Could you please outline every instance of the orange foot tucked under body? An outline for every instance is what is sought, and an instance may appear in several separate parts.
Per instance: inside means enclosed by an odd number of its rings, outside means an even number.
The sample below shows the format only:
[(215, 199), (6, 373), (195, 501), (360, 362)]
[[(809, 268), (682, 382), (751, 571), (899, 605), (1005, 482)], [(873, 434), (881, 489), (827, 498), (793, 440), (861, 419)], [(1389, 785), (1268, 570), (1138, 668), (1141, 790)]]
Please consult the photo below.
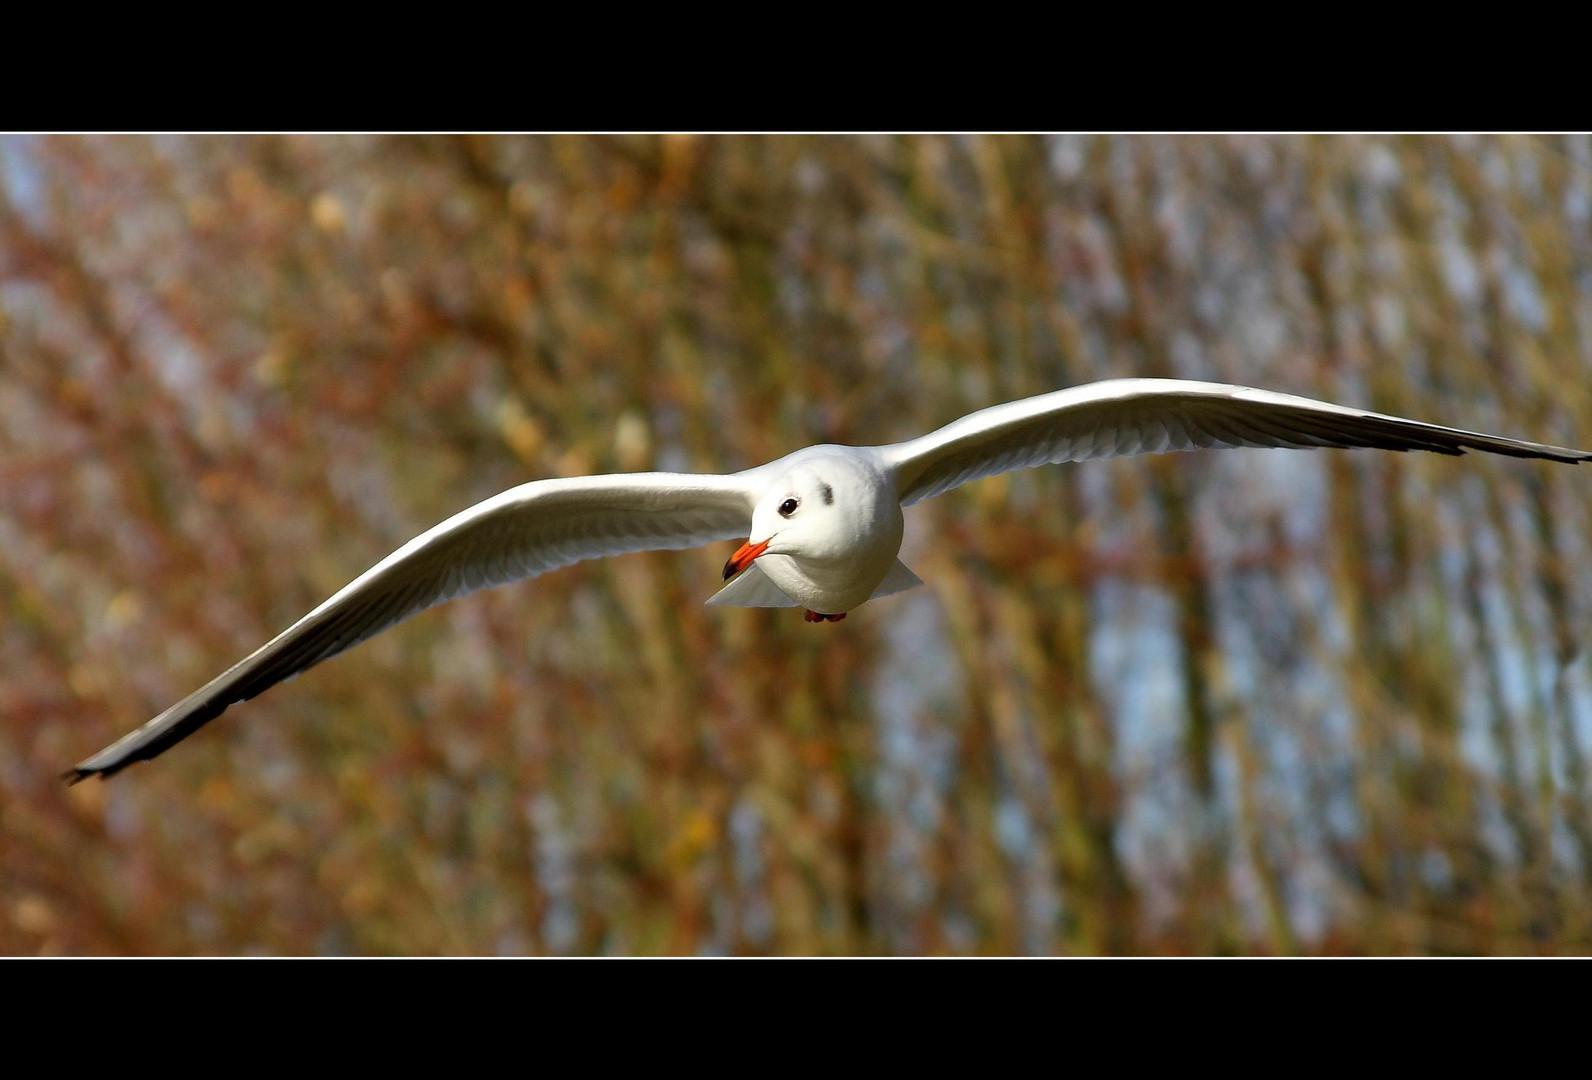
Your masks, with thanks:
[(831, 614), (825, 614), (807, 610), (805, 613), (805, 621), (812, 623), (825, 622), (825, 621), (836, 622), (840, 621), (846, 618), (847, 613)]

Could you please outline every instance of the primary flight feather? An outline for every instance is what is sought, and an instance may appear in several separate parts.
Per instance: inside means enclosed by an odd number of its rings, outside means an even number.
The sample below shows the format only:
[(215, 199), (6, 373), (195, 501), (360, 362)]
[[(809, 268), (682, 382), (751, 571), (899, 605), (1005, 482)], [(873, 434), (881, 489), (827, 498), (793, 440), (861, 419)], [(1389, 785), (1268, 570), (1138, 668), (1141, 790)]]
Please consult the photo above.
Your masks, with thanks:
[(398, 549), (252, 654), (142, 726), (64, 774), (69, 783), (114, 772), (156, 756), (229, 708), (435, 604), (474, 590), (531, 577), (588, 558), (643, 550), (683, 548), (747, 536), (725, 566), (726, 584), (708, 603), (749, 607), (805, 607), (809, 621), (836, 621), (867, 600), (921, 584), (897, 558), (903, 531), (902, 508), (978, 478), (1044, 464), (1137, 454), (1224, 447), (1373, 448), (1460, 454), (1470, 450), (1572, 463), (1592, 460), (1592, 453), (1449, 428), (1254, 388), (1183, 380), (1123, 379), (1085, 385), (983, 409), (914, 440), (878, 447), (810, 446), (765, 465), (730, 475), (640, 473), (543, 480), (513, 488), (457, 514)]

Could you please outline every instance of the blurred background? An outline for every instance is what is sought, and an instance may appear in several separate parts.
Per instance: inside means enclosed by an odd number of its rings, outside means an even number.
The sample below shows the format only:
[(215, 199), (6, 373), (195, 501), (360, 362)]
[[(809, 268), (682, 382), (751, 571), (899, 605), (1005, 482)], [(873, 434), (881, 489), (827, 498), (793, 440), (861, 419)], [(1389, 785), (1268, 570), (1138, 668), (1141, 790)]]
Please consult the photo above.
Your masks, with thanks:
[(210, 679), (417, 532), (526, 479), (603, 471), (744, 469), (815, 441), (876, 443), (914, 436), (982, 406), (1110, 376), (1172, 376), (1240, 382), (1509, 436), (1592, 448), (1592, 140), (1579, 138), (1189, 137), (9, 137), (0, 145), (0, 952), (137, 954), (1551, 953), (1592, 951), (1591, 470), (1483, 457), (1239, 450), (1063, 466), (980, 482), (909, 511), (904, 559), (928, 585), (815, 627), (795, 612), (704, 608), (732, 545), (583, 564), (440, 607), (234, 710), (155, 762), (67, 790), (56, 774)]

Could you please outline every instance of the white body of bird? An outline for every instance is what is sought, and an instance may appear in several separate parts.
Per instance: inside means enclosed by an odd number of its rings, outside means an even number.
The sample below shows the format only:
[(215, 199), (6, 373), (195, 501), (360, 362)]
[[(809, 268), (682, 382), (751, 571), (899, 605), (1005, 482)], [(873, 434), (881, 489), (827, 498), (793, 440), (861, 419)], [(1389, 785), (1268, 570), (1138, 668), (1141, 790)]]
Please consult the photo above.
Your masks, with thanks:
[[(846, 613), (870, 599), (920, 582), (914, 577), (906, 584), (880, 592), (895, 566), (904, 530), (904, 517), (889, 463), (871, 448), (819, 445), (800, 450), (763, 468), (774, 479), (752, 513), (748, 542), (740, 552), (756, 551), (742, 564), (733, 556), (726, 568), (726, 577), (741, 574), (708, 602), (732, 606), (799, 606), (822, 614)], [(755, 581), (758, 574), (765, 574), (775, 593)]]

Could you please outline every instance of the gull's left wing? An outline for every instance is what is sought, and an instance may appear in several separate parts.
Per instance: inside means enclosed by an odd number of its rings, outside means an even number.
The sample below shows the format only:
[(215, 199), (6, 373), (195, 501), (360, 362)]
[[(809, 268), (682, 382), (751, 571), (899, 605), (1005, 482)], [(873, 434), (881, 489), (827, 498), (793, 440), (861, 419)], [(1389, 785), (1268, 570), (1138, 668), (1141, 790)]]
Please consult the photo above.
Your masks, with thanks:
[(1302, 397), (1234, 385), (1168, 379), (1125, 379), (1094, 383), (1003, 404), (972, 413), (920, 438), (876, 448), (895, 473), (901, 502), (905, 506), (982, 477), (1049, 463), (1138, 454), (1226, 447), (1344, 448), (1361, 447), (1459, 454), (1472, 450), (1573, 463), (1592, 459), (1589, 452), (1505, 438), (1354, 409)]

